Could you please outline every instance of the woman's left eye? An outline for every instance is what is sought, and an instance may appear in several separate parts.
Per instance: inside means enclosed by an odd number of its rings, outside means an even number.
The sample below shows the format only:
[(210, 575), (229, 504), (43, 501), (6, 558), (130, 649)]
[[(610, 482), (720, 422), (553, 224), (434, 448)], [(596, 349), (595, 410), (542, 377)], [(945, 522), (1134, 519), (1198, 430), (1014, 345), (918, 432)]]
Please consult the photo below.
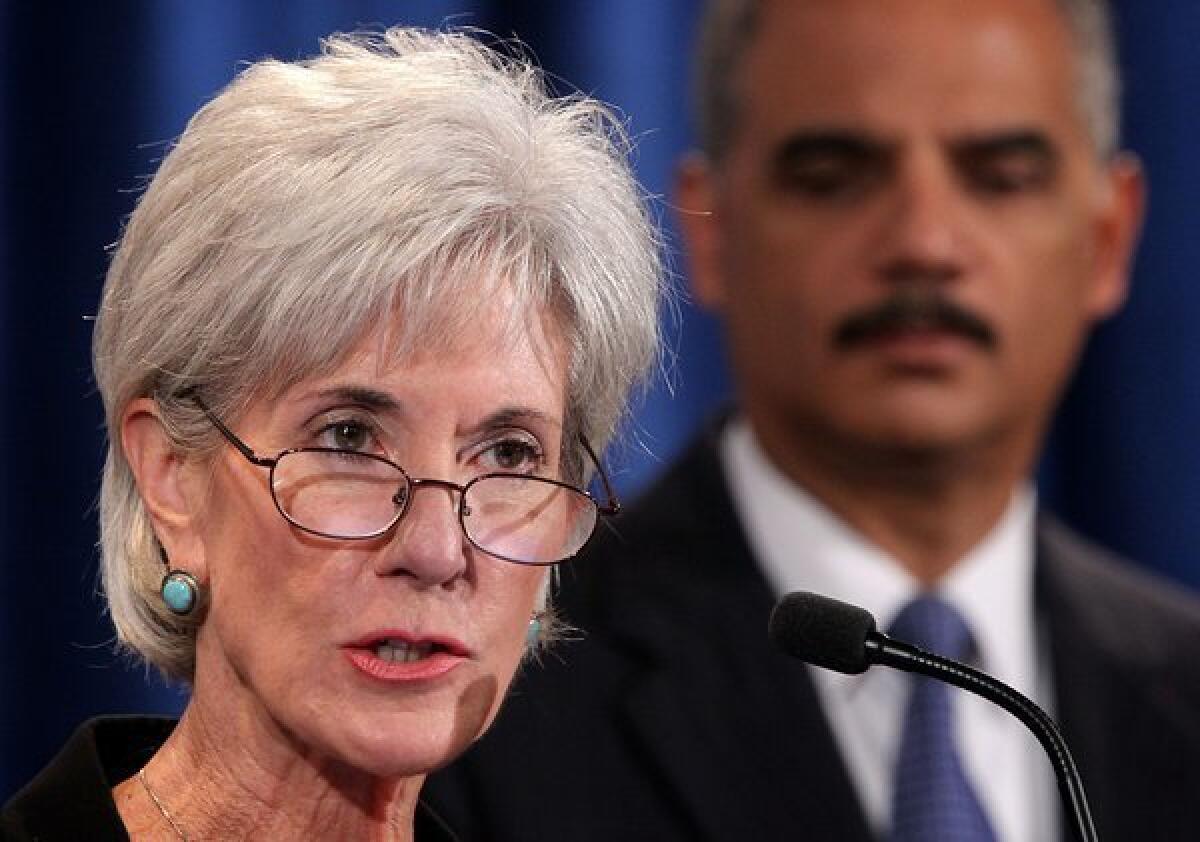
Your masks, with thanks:
[(345, 420), (333, 422), (327, 425), (319, 432), (318, 437), (321, 446), (350, 451), (364, 451), (369, 450), (372, 442), (373, 434), (369, 427), (356, 421)]
[(481, 458), (487, 470), (511, 472), (531, 472), (542, 465), (544, 458), (540, 448), (532, 442), (522, 439), (511, 438), (494, 443), (484, 451)]

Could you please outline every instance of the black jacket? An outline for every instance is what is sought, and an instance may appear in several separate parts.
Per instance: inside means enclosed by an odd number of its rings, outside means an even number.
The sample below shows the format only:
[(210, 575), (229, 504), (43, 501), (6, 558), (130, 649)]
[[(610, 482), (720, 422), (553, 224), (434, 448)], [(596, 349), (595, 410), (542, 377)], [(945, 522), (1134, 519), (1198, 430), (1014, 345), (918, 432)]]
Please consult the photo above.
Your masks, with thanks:
[[(175, 726), (175, 720), (151, 717), (123, 716), (92, 719), (82, 725), (48, 766), (29, 784), (14, 796), (0, 811), (0, 840), (6, 842), (128, 842), (128, 836), (111, 795), (112, 787), (136, 774), (165, 741)], [(415, 821), (417, 842), (455, 842), (454, 838), (439, 818), (419, 803)]]
[[(719, 463), (715, 430), (707, 432), (609, 533), (598, 537), (586, 555), (565, 568), (559, 604), (583, 634), (522, 675), (493, 728), (454, 766), (430, 780), (424, 795), (470, 842), (610, 842), (764, 842), (776, 839), (870, 842), (869, 828), (804, 665), (778, 653), (766, 639), (766, 622), (774, 602), (737, 521)], [(1038, 525), (1036, 604), (1051, 647), (1058, 718), (1085, 782), (1100, 838), (1106, 842), (1200, 839), (1200, 603), (1146, 577), (1043, 516)]]

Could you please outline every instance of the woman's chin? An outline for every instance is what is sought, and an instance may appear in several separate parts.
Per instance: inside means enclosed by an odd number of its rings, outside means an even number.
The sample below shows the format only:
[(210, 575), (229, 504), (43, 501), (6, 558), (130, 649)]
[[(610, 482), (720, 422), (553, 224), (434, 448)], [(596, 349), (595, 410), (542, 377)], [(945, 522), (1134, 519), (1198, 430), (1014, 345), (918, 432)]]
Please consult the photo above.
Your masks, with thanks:
[(414, 745), (406, 743), (381, 746), (364, 746), (342, 759), (356, 770), (378, 779), (398, 779), (424, 776), (450, 763), (465, 750), (466, 745), (428, 744)]
[(343, 744), (336, 752), (344, 763), (376, 778), (401, 778), (427, 774), (448, 764), (464, 752), (483, 730), (483, 716), (471, 718), (472, 722), (454, 720), (432, 721), (443, 717), (404, 717), (402, 722), (370, 721), (337, 741)]

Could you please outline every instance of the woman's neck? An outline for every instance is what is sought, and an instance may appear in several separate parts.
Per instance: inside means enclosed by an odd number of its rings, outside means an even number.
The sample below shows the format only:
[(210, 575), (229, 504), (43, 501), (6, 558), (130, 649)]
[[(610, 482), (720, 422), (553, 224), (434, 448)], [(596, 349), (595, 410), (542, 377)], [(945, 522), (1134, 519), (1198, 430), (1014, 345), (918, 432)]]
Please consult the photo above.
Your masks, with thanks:
[(423, 777), (380, 779), (329, 760), (298, 744), (274, 722), (263, 722), (261, 714), (231, 712), (224, 705), (212, 710), (196, 695), (170, 738), (146, 765), (141, 776), (134, 776), (113, 789), (117, 807), (132, 839), (186, 838), (188, 842), (222, 838), (314, 839), (335, 838), (411, 842), (416, 804)]

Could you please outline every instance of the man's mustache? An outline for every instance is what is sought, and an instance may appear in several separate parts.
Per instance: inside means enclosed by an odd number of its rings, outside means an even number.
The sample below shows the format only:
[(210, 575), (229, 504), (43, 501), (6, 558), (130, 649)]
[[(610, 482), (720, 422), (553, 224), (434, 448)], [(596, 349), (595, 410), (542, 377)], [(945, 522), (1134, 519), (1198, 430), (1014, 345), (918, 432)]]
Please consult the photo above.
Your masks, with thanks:
[(840, 349), (848, 349), (895, 333), (912, 330), (931, 330), (955, 333), (989, 350), (997, 345), (997, 334), (984, 319), (956, 302), (938, 290), (909, 290), (897, 290), (878, 305), (850, 315), (840, 324), (835, 333), (835, 346)]

